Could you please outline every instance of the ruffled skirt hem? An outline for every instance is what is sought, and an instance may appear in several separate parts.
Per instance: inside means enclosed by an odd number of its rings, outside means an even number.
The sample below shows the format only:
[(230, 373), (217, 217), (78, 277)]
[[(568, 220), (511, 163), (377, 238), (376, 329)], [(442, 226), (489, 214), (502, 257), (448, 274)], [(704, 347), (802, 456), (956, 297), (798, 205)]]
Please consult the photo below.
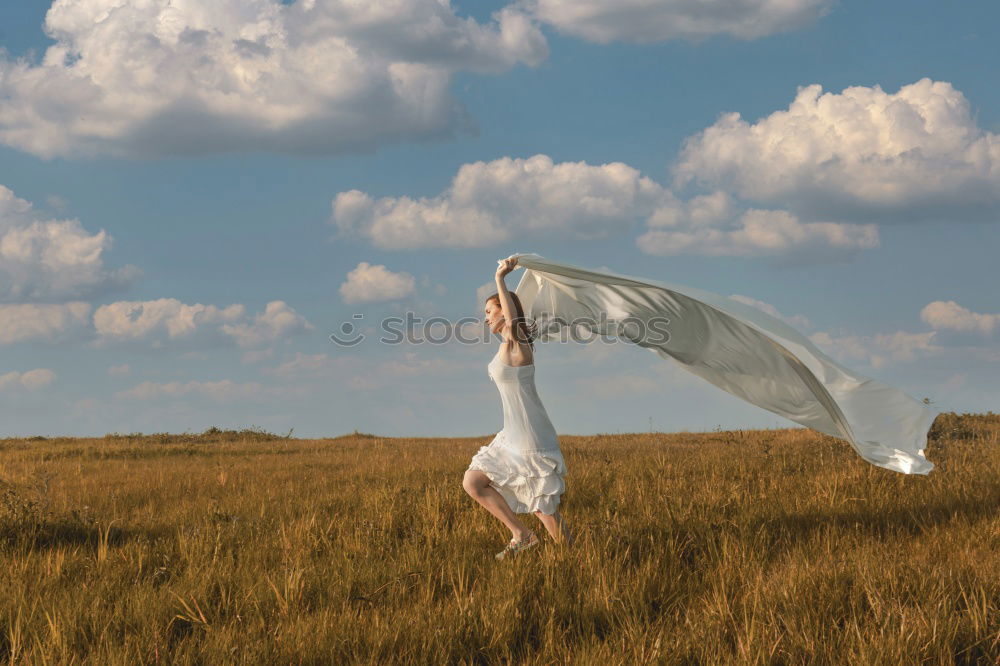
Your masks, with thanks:
[(481, 471), (489, 477), (492, 485), (503, 497), (514, 513), (523, 514), (538, 511), (550, 515), (556, 512), (565, 488), (564, 478), (567, 474), (566, 464), (559, 450), (523, 451), (508, 446), (502, 430), (489, 445), (482, 446), (473, 457), (468, 469)]

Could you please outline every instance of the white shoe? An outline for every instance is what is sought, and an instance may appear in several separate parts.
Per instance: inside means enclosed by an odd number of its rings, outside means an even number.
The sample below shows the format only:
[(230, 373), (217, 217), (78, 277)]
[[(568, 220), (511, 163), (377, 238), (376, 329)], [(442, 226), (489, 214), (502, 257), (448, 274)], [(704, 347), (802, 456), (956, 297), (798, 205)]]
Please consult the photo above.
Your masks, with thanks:
[(503, 550), (495, 555), (497, 560), (501, 560), (514, 555), (522, 551), (540, 544), (537, 536), (534, 532), (530, 532), (528, 537), (519, 541), (512, 540)]

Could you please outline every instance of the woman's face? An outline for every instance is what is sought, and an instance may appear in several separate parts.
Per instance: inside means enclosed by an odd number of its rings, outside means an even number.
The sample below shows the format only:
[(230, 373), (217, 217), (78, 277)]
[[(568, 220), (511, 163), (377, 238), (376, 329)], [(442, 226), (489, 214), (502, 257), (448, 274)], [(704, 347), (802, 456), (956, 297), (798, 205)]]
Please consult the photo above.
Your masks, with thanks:
[(492, 333), (499, 333), (505, 324), (505, 321), (502, 314), (502, 309), (496, 300), (488, 300), (485, 306), (485, 320), (489, 328)]

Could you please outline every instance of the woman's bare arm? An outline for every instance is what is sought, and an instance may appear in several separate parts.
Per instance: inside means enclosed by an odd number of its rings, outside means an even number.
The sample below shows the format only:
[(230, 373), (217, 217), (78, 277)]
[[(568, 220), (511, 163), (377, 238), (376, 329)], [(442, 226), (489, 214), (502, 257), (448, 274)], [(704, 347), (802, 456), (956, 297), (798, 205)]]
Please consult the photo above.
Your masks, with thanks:
[(515, 339), (513, 331), (513, 324), (514, 320), (517, 316), (517, 311), (504, 280), (504, 276), (508, 273), (512, 271), (517, 261), (516, 257), (505, 259), (497, 269), (496, 276), (497, 290), (503, 315), (507, 323), (505, 339), (509, 341)]

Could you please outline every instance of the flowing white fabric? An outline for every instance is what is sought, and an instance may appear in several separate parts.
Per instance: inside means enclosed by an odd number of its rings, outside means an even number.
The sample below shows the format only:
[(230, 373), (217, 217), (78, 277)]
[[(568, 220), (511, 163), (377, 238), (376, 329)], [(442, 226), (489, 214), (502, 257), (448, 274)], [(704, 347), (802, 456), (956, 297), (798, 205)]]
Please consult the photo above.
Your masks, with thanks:
[[(537, 321), (541, 342), (558, 338), (561, 327), (576, 319), (589, 318), (593, 323), (584, 327), (591, 332), (626, 339), (680, 364), (686, 370), (746, 401), (805, 426), (849, 442), (863, 459), (874, 465), (906, 474), (928, 474), (935, 466), (924, 457), (928, 431), (939, 412), (899, 390), (845, 368), (823, 353), (807, 338), (783, 322), (749, 305), (704, 290), (619, 274), (606, 269), (593, 270), (553, 261), (532, 253), (519, 253), (517, 265), (525, 269), (516, 290), (528, 318)], [(668, 335), (653, 333), (650, 324), (655, 318)], [(636, 325), (619, 326), (627, 318)]]
[(565, 488), (566, 465), (560, 449), (557, 434), (536, 391), (534, 379), (535, 365), (511, 366), (502, 362), (498, 351), (487, 367), (488, 374), (500, 392), (503, 408), (503, 427), (488, 445), (481, 447), (473, 457), (468, 469), (483, 471), (514, 513), (531, 513), (537, 510), (550, 515), (556, 512)]

